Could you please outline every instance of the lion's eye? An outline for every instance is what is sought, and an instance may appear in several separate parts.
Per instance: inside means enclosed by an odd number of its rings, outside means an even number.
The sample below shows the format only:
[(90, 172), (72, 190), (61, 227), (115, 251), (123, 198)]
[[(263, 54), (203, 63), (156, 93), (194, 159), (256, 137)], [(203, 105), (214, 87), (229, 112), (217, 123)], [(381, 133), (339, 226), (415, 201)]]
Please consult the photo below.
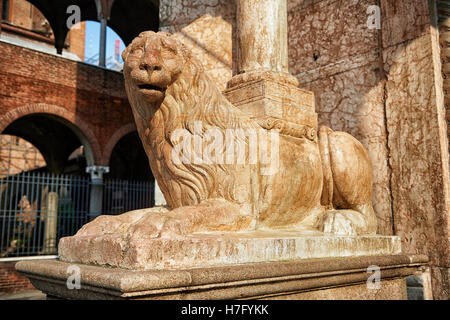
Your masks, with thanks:
[(164, 50), (161, 52), (161, 56), (166, 59), (168, 59), (172, 58), (177, 54), (173, 51), (169, 50)]
[(137, 48), (133, 50), (132, 53), (133, 54), (138, 55), (142, 55), (144, 52), (145, 51), (141, 48)]

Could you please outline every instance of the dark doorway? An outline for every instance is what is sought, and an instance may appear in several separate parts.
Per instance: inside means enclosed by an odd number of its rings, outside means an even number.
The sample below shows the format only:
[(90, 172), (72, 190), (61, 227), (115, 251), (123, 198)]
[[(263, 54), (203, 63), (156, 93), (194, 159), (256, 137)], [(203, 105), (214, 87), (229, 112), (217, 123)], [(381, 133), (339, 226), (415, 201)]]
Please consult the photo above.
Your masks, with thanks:
[(149, 164), (148, 160), (137, 132), (137, 131), (130, 133), (121, 138), (114, 148), (110, 160), (110, 173), (106, 177), (110, 179), (132, 180), (139, 181), (153, 181), (154, 179)]

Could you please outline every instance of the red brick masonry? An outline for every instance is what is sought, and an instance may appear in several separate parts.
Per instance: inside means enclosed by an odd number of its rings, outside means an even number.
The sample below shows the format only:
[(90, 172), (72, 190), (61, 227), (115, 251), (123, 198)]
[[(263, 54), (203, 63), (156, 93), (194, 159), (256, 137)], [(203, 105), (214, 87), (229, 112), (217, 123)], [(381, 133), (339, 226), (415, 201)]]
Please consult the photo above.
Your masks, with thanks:
[(16, 261), (12, 262), (0, 262), (0, 295), (4, 294), (8, 294), (15, 293), (23, 291), (35, 290), (35, 289), (27, 278), (23, 276), (19, 275), (15, 268)]
[(72, 123), (87, 140), (93, 153), (95, 164), (100, 165), (108, 165), (113, 143), (118, 141), (117, 135), (129, 133), (127, 129), (134, 125), (134, 121), (125, 91), (123, 76), (120, 72), (113, 71), (66, 59), (61, 57), (32, 50), (0, 41), (0, 133), (10, 124), (21, 117), (35, 113), (46, 113), (58, 116)]

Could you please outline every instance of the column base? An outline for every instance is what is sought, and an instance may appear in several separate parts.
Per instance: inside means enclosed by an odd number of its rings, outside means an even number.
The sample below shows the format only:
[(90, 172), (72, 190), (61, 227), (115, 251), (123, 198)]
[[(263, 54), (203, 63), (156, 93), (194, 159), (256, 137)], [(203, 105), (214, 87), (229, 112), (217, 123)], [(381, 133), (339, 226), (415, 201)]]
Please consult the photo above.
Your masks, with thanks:
[(315, 140), (317, 132), (318, 120), (315, 110), (315, 100), (313, 92), (305, 90), (299, 88), (297, 79), (290, 74), (267, 71), (259, 71), (257, 72), (245, 73), (235, 76), (230, 80), (224, 93), (227, 98), (232, 104), (251, 116), (255, 120), (265, 129), (279, 129), (280, 133), (300, 138), (305, 137), (311, 140)]
[[(123, 299), (127, 300), (144, 299), (181, 299), (185, 300), (228, 299), (337, 299), (399, 300), (407, 298), (405, 278), (420, 271), (428, 261), (426, 256), (388, 255), (338, 258), (308, 259), (286, 262), (253, 263), (229, 266), (209, 267), (178, 270), (161, 270), (135, 271), (63, 262), (55, 260), (39, 261), (21, 261), (16, 266), (17, 270), (30, 279), (33, 285), (53, 299)], [(73, 266), (79, 267), (81, 279), (80, 289), (68, 289), (67, 280), (73, 272)], [(370, 265), (379, 267), (379, 283), (373, 273), (367, 270)]]

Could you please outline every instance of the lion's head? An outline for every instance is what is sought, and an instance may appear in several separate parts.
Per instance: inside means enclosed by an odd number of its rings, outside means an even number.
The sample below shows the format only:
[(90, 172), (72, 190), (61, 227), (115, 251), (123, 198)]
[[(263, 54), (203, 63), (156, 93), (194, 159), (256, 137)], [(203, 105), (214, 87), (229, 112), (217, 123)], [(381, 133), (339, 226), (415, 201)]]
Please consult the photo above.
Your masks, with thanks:
[(191, 58), (188, 51), (183, 44), (169, 34), (162, 32), (147, 31), (140, 34), (126, 49), (122, 55), (124, 62), (124, 74), (128, 91), (138, 95), (138, 99), (140, 98), (145, 101), (152, 104), (158, 105), (164, 100), (167, 88), (177, 80), (183, 69), (184, 64)]

